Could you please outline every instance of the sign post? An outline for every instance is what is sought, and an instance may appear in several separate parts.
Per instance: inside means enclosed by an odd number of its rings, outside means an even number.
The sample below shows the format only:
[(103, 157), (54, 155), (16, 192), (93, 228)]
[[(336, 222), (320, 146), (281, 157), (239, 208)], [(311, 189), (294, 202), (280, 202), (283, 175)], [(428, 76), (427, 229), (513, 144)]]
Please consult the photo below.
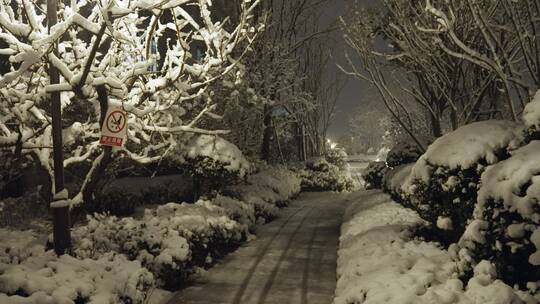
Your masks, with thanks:
[[(51, 104), (52, 127), (53, 143), (53, 155), (54, 171), (55, 199), (60, 199), (58, 194), (62, 193), (65, 197), (64, 188), (63, 151), (62, 134), (62, 126), (61, 101), (59, 92), (52, 92), (50, 96)], [(54, 201), (52, 205), (53, 217), (53, 237), (55, 253), (59, 255), (64, 254), (67, 249), (71, 247), (70, 225), (69, 212), (69, 206), (64, 204), (59, 206), (53, 206)], [(47, 0), (47, 15), (49, 33), (51, 28), (57, 23), (57, 0)], [(54, 65), (49, 64), (49, 68), (50, 84), (59, 84), (59, 73)], [(57, 44), (54, 48), (55, 55), (57, 52)]]
[(116, 147), (124, 147), (127, 137), (127, 113), (120, 107), (116, 107), (110, 106), (107, 111), (107, 113), (103, 122), (101, 133), (100, 144), (102, 145)]

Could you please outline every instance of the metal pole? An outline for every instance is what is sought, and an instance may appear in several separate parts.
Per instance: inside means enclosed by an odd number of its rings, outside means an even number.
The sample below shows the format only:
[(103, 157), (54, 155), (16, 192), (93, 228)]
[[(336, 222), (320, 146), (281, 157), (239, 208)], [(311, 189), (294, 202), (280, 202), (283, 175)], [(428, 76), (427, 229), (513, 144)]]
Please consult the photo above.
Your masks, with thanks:
[[(62, 121), (60, 92), (53, 92), (50, 97), (52, 105), (51, 109), (52, 121), (53, 148), (54, 168), (54, 176), (55, 194), (60, 193), (64, 188), (63, 146), (62, 139)], [(67, 249), (71, 247), (70, 224), (69, 213), (69, 207), (61, 207), (59, 208), (53, 208), (53, 227), (54, 249), (58, 255), (64, 254)], [(47, 0), (47, 15), (49, 31), (57, 22), (57, 0)], [(57, 69), (54, 65), (50, 64), (49, 68), (50, 84), (59, 84), (59, 73)], [(57, 56), (58, 52), (57, 45), (54, 45), (54, 52)]]

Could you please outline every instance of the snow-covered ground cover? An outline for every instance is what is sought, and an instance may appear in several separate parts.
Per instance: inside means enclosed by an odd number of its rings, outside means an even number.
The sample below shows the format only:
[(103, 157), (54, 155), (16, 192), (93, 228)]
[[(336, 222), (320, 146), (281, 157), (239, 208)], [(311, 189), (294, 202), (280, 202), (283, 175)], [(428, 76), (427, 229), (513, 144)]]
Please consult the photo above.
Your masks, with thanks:
[(512, 288), (496, 278), (495, 266), (486, 261), (481, 261), (474, 269), (474, 277), (465, 285), (458, 277), (458, 268), (450, 253), (434, 243), (413, 239), (411, 231), (424, 222), (415, 212), (392, 201), (389, 196), (378, 191), (366, 191), (350, 195), (351, 204), (347, 209), (341, 231), (337, 273), (338, 279), (334, 304), (380, 304), (384, 303), (407, 304), (448, 304), (452, 303), (467, 304), (497, 304), (538, 303), (538, 299)]
[[(73, 229), (73, 254), (57, 257), (51, 251), (47, 252), (32, 231), (25, 232), (4, 230), (0, 234), (0, 303), (145, 303), (151, 295), (166, 296), (165, 292), (158, 288), (176, 289), (199, 269), (211, 266), (213, 262), (248, 239), (256, 223), (256, 207), (252, 202), (220, 195), (213, 198), (198, 201), (194, 204), (169, 203), (146, 211), (140, 218), (120, 218), (104, 214), (90, 216), (86, 224)], [(284, 202), (296, 196), (300, 190), (300, 181), (296, 174), (283, 167), (275, 168), (269, 167), (250, 177), (245, 187), (239, 186), (241, 191), (259, 204), (277, 208), (278, 202)]]

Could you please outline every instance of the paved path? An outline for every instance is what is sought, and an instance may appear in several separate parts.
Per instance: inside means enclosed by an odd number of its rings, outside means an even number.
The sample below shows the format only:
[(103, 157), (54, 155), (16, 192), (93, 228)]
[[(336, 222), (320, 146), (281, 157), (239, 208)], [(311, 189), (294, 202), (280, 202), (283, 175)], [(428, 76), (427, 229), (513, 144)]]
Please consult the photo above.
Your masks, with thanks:
[(192, 285), (176, 294), (168, 303), (174, 304), (332, 304), (336, 281), (336, 264), (339, 233), (346, 198), (346, 194), (326, 193), (304, 193), (287, 208), (282, 210), (278, 219), (266, 225), (259, 227), (256, 240), (251, 241), (228, 256)]

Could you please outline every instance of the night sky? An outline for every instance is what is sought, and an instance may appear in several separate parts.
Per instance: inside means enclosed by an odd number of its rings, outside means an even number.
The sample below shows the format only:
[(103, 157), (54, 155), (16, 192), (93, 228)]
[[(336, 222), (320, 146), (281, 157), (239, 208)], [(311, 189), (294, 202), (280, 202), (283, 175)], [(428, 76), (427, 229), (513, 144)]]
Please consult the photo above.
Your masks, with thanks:
[[(371, 98), (377, 98), (376, 92), (364, 81), (359, 80), (352, 77), (348, 77), (347, 82), (339, 98), (335, 117), (329, 130), (329, 137), (335, 140), (340, 136), (348, 134), (348, 124), (349, 116), (361, 108), (366, 101)], [(347, 64), (344, 53), (348, 51), (354, 59), (353, 55), (347, 48), (346, 44), (343, 39), (343, 33), (338, 31), (334, 35), (337, 42), (334, 51), (334, 63), (338, 63), (347, 68)], [(345, 13), (348, 5), (355, 0), (335, 0), (334, 8), (326, 11), (328, 23), (335, 20)], [(370, 6), (378, 0), (357, 0), (363, 5)], [(338, 68), (334, 64), (328, 67), (328, 75), (333, 75)]]

